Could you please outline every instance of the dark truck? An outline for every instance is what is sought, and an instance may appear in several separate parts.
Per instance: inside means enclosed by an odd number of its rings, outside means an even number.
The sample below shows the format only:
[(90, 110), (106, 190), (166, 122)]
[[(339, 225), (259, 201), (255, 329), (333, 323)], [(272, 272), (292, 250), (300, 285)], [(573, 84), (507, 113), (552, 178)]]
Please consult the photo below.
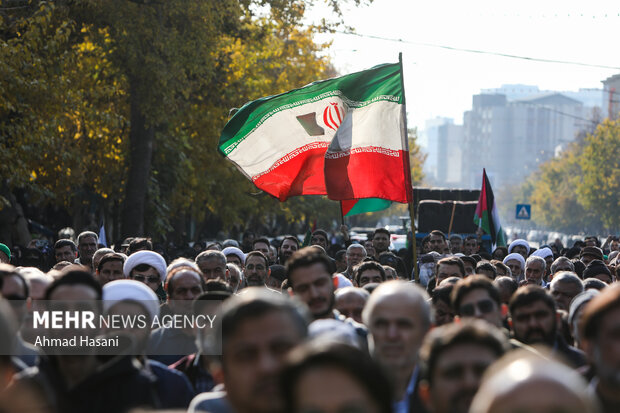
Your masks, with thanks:
[[(448, 237), (452, 234), (458, 234), (464, 238), (469, 235), (475, 235), (477, 227), (474, 223), (474, 215), (480, 194), (480, 190), (434, 188), (413, 187), (414, 208), (417, 224), (416, 243), (421, 246), (422, 239), (434, 230), (441, 230)], [(492, 248), (491, 237), (487, 234), (483, 234), (481, 250), (485, 250), (490, 253)]]

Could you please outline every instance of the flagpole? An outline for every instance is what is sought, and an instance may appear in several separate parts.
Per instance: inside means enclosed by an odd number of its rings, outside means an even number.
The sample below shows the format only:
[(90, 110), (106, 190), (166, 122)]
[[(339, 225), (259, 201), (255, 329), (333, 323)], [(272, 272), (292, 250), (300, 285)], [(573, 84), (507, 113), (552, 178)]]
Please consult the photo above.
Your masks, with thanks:
[(402, 59), (402, 52), (399, 52), (399, 58), (402, 95), (403, 102), (402, 103), (403, 134), (404, 146), (406, 153), (404, 165), (405, 182), (407, 193), (411, 195), (408, 205), (411, 225), (412, 237), (413, 269), (414, 281), (419, 284), (419, 272), (417, 266), (417, 255), (416, 234), (415, 217), (413, 195), (409, 150), (406, 105), (403, 68)]

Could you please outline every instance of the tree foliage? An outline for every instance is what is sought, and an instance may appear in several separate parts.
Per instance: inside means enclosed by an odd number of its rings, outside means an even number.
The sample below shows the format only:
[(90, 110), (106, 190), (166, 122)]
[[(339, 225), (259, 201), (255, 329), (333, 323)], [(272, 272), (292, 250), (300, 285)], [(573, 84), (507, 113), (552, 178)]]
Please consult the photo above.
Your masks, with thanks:
[(532, 214), (537, 224), (556, 230), (572, 233), (587, 232), (596, 233), (617, 229), (620, 225), (620, 218), (617, 213), (620, 203), (620, 122), (606, 120), (592, 133), (568, 147), (560, 156), (545, 163), (539, 169), (520, 189), (521, 197), (532, 203)]
[[(279, 93), (335, 74), (325, 53), (329, 45), (315, 44), (312, 36), (321, 28), (301, 25), (306, 8), (314, 1), (290, 0), (211, 0), (157, 2), (146, 0), (122, 1), (77, 0), (50, 2), (29, 1), (26, 6), (0, 14), (0, 175), (4, 188), (27, 190), (34, 202), (64, 207), (74, 216), (89, 212), (108, 217), (113, 235), (147, 233), (153, 235), (182, 234), (191, 218), (209, 234), (225, 228), (262, 225), (265, 230), (287, 230), (315, 221), (323, 227), (338, 219), (338, 204), (319, 197), (303, 197), (281, 203), (261, 193), (215, 151), (221, 129), (230, 115), (230, 110), (258, 97)], [(331, 0), (327, 3), (338, 13), (340, 3)], [(126, 218), (121, 232), (121, 214)]]

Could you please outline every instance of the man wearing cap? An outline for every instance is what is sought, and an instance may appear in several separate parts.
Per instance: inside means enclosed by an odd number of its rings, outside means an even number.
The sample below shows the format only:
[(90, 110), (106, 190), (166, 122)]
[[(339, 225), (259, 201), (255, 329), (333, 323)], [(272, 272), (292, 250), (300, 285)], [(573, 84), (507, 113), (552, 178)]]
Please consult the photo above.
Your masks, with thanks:
[(228, 271), (226, 267), (227, 260), (226, 256), (223, 252), (214, 250), (208, 250), (200, 253), (195, 260), (203, 275), (205, 282), (210, 279), (215, 279), (219, 278), (228, 281), (229, 275)]
[(604, 258), (602, 250), (600, 248), (593, 246), (586, 246), (581, 250), (580, 255), (580, 261), (584, 263), (587, 266), (590, 262), (594, 260), (598, 260), (603, 261)]
[(233, 246), (228, 246), (221, 251), (225, 255), (227, 263), (231, 263), (236, 265), (239, 269), (243, 270), (245, 263), (246, 256), (240, 248)]
[(9, 264), (10, 262), (11, 253), (9, 247), (2, 243), (0, 243), (0, 263), (4, 263)]
[(528, 242), (526, 240), (522, 239), (517, 239), (510, 243), (510, 244), (508, 248), (508, 252), (509, 254), (513, 253), (517, 253), (520, 254), (525, 260), (528, 256), (530, 251), (530, 246)]
[(583, 273), (583, 279), (594, 278), (598, 279), (604, 282), (609, 285), (614, 282), (614, 278), (611, 272), (605, 263), (600, 260), (596, 259), (589, 262), (586, 267)]
[[(134, 339), (134, 351), (130, 354), (135, 354), (143, 363), (145, 369), (157, 377), (156, 389), (162, 408), (186, 408), (194, 396), (194, 392), (188, 379), (181, 373), (174, 370), (159, 362), (144, 357), (150, 333), (150, 328), (128, 328), (124, 326), (111, 324), (109, 331), (113, 333), (125, 333)], [(118, 280), (107, 283), (103, 288), (103, 304), (105, 316), (123, 317), (128, 320), (139, 321), (144, 321), (149, 327), (155, 318), (159, 317), (159, 300), (155, 293), (144, 283), (133, 280)]]
[(548, 247), (544, 247), (537, 250), (532, 253), (532, 256), (538, 256), (544, 259), (546, 263), (546, 270), (545, 279), (549, 277), (551, 273), (551, 266), (554, 260), (554, 256), (552, 250)]
[(525, 261), (524, 257), (520, 254), (516, 253), (511, 253), (504, 258), (503, 263), (509, 267), (511, 271), (511, 277), (519, 284), (524, 278)]
[(162, 287), (162, 283), (166, 276), (166, 262), (161, 255), (153, 251), (143, 250), (135, 253), (128, 257), (123, 267), (123, 272), (126, 278), (132, 279), (144, 283), (153, 291), (157, 294), (161, 302), (166, 301), (166, 294)]

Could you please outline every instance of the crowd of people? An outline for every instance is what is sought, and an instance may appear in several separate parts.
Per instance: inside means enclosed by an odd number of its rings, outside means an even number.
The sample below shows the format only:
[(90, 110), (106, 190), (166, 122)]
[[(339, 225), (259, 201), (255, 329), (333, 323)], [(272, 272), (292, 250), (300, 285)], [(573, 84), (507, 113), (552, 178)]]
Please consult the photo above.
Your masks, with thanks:
[[(96, 232), (84, 231), (75, 238), (59, 238), (48, 253), (55, 260), (22, 261), (3, 243), (0, 249), (0, 412), (143, 412), (157, 410), (222, 413), (297, 413), (620, 412), (620, 287), (617, 282), (618, 241), (610, 236), (602, 245), (595, 235), (566, 248), (559, 241), (536, 249), (523, 238), (485, 252), (477, 235), (463, 237), (434, 230), (420, 242), (416, 263), (411, 249), (390, 251), (391, 233), (379, 227), (363, 242), (351, 242), (344, 228), (343, 245), (335, 245), (326, 230), (314, 230), (305, 247), (295, 235), (271, 239), (245, 234), (243, 239), (195, 245), (172, 256), (146, 238), (129, 238), (110, 248), (100, 245)], [(105, 315), (130, 314), (152, 321), (166, 315), (205, 315), (218, 319), (211, 328), (188, 325), (113, 326), (89, 332), (99, 339), (121, 338), (114, 352), (89, 351), (73, 353), (65, 346), (40, 344), (41, 331), (33, 327), (33, 311), (48, 302), (63, 304), (65, 309), (85, 308)]]

